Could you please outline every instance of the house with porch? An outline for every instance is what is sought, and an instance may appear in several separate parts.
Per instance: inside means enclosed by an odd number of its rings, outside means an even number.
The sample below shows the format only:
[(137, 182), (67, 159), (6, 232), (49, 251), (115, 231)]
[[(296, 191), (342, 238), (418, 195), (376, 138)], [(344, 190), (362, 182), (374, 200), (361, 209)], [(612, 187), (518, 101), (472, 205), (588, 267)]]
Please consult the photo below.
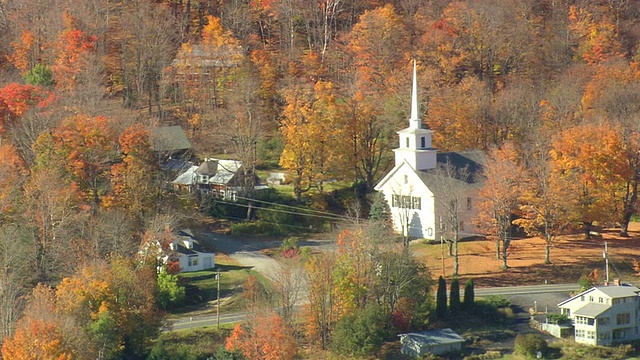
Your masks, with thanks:
[(192, 166), (178, 176), (172, 181), (172, 185), (178, 190), (184, 191), (192, 193), (198, 191), (202, 193), (207, 193), (224, 200), (235, 201), (237, 193), (241, 190), (243, 183), (244, 170), (242, 162), (237, 160), (228, 160), (222, 159), (208, 158), (199, 165)]
[(634, 286), (614, 281), (614, 285), (593, 287), (574, 296), (558, 304), (561, 312), (571, 319), (574, 329), (574, 335), (575, 341), (582, 344), (604, 346), (616, 343), (627, 342), (640, 339), (639, 329), (640, 323), (640, 289)]

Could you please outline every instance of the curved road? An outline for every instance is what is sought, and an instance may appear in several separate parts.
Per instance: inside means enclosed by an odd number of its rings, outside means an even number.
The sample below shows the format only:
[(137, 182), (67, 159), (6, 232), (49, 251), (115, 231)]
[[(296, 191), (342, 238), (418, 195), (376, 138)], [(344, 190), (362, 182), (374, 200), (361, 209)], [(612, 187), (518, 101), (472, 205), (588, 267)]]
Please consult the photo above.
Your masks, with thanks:
[[(478, 288), (473, 290), (477, 297), (483, 297), (493, 295), (499, 295), (507, 298), (520, 307), (525, 308), (537, 306), (539, 312), (548, 308), (552, 313), (557, 311), (556, 305), (563, 300), (568, 298), (571, 292), (579, 289), (579, 285), (574, 283), (567, 284), (553, 284), (522, 286), (487, 288)], [(178, 330), (201, 327), (217, 326), (217, 320), (215, 315), (207, 315), (190, 318), (184, 318), (178, 319), (168, 324), (167, 330)], [(233, 313), (220, 314), (220, 324), (225, 324), (238, 322), (244, 320), (244, 313), (240, 312)]]

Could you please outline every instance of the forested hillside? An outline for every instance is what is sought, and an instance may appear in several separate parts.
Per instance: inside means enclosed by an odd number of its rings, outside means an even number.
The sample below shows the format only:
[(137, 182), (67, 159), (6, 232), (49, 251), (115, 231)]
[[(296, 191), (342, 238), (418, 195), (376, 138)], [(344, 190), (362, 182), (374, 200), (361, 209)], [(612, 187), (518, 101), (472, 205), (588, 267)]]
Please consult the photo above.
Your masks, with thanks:
[[(521, 211), (523, 228), (552, 237), (566, 225), (559, 218), (590, 224), (605, 220), (626, 225), (638, 206), (637, 191), (640, 169), (640, 3), (627, 0), (393, 0), (0, 0), (0, 295), (0, 339), (6, 338), (3, 355), (20, 359), (30, 338), (42, 337), (50, 354), (80, 354), (78, 358), (98, 358), (97, 353), (132, 358), (142, 355), (160, 320), (153, 297), (152, 265), (142, 272), (134, 258), (141, 243), (156, 241), (175, 228), (194, 207), (168, 190), (149, 136), (154, 125), (182, 125), (200, 157), (223, 153), (242, 161), (248, 169), (279, 166), (287, 170), (298, 200), (311, 189), (322, 192), (328, 180), (338, 179), (370, 190), (392, 165), (391, 149), (397, 146), (396, 130), (406, 127), (410, 106), (411, 60), (417, 60), (421, 113), (425, 126), (434, 130), (434, 145), (441, 150), (485, 149), (496, 163), (508, 159), (521, 174), (523, 196), (506, 212)], [(495, 198), (498, 188), (484, 191), (487, 199)], [(487, 225), (486, 232), (498, 236), (501, 230)], [(58, 285), (54, 291), (38, 284)]]

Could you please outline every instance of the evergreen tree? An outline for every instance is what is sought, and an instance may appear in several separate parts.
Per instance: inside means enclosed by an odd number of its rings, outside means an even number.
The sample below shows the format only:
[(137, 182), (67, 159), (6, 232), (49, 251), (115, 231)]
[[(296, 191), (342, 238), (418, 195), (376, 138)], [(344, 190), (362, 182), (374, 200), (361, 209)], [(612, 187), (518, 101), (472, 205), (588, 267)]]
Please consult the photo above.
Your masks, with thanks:
[(436, 314), (438, 318), (442, 318), (446, 315), (447, 307), (447, 302), (446, 283), (444, 277), (440, 276), (438, 280), (438, 285), (436, 303)]
[(452, 314), (457, 314), (461, 307), (460, 297), (459, 280), (457, 277), (454, 277), (451, 282), (450, 294), (449, 303), (449, 309)]
[(465, 284), (464, 299), (463, 301), (464, 309), (468, 311), (472, 311), (475, 306), (475, 301), (474, 296), (475, 298), (474, 289), (474, 282), (472, 278), (469, 278)]

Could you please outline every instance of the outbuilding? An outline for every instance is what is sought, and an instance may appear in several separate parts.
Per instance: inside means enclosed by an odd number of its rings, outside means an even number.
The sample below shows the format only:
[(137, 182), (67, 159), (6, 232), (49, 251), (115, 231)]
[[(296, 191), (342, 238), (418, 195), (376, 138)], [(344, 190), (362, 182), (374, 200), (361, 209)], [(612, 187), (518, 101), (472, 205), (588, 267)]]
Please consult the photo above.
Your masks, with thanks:
[(428, 353), (439, 355), (449, 353), (453, 353), (462, 351), (462, 346), (465, 341), (462, 337), (449, 328), (444, 329), (400, 334), (401, 352), (406, 355), (415, 356), (421, 356)]

